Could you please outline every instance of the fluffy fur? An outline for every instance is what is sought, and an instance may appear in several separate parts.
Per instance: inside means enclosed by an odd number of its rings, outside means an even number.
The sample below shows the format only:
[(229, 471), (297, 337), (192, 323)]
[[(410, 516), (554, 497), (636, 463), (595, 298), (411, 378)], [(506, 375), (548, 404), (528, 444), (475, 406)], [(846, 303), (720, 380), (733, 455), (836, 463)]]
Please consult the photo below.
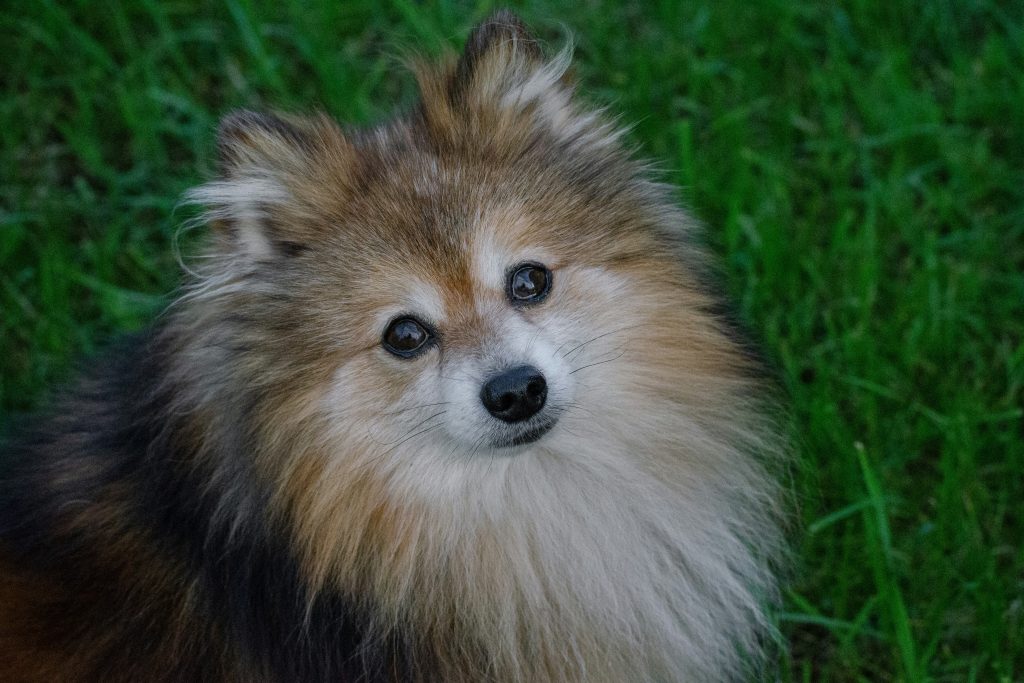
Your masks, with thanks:
[[(476, 29), (459, 61), (417, 69), (422, 97), (414, 112), (369, 130), (344, 131), (325, 116), (306, 120), (236, 112), (220, 126), (221, 177), (189, 193), (212, 227), (211, 244), (186, 292), (157, 327), (96, 368), (57, 402), (55, 412), (7, 450), (0, 495), (0, 680), (127, 680), (725, 681), (757, 672), (775, 587), (772, 570), (780, 545), (779, 491), (771, 473), (782, 443), (765, 411), (759, 371), (720, 317), (694, 223), (620, 143), (617, 129), (573, 98), (567, 51), (548, 61), (515, 16), (501, 12)], [(547, 377), (552, 431), (525, 447), (492, 446), (505, 431), (480, 405), (479, 388), (492, 371), (524, 363), (536, 365)], [(435, 330), (436, 344), (416, 359), (395, 358), (380, 346), (389, 319), (413, 314)], [(544, 263), (554, 274), (551, 295), (537, 306), (513, 308), (504, 289), (509, 268), (524, 262)]]

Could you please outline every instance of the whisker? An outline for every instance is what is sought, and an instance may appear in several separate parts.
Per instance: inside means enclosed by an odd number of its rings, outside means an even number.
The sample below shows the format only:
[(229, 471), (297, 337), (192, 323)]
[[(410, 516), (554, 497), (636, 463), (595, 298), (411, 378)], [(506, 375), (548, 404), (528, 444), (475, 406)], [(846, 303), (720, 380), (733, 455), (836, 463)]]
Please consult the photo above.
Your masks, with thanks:
[(553, 355), (561, 355), (560, 352), (562, 349), (575, 341), (575, 339), (570, 339), (565, 341), (553, 350)]
[(444, 401), (442, 402), (430, 403), (409, 407), (391, 412), (380, 413), (383, 416), (395, 416), (409, 411), (426, 408), (427, 407), (434, 407), (443, 405), (447, 405), (451, 402)]
[(525, 357), (529, 355), (529, 352), (533, 345), (535, 343), (541, 332), (539, 326), (530, 339), (528, 343), (524, 352)]
[(487, 430), (481, 430), (480, 436), (475, 440), (473, 445), (470, 451), (470, 457), (474, 457), (480, 448), (483, 444), (484, 440), (487, 435)]
[(474, 381), (474, 378), (467, 373), (466, 375), (461, 377), (457, 376), (445, 375), (439, 375), (444, 379), (460, 382), (465, 381)]
[(372, 467), (377, 463), (383, 460), (401, 446), (416, 437), (421, 436), (439, 428), (443, 425), (439, 422), (418, 431), (412, 433), (408, 433), (402, 438), (396, 442), (387, 445), (391, 445), (392, 447), (377, 454), (371, 457), (369, 462)]
[(611, 362), (620, 358), (625, 354), (625, 349), (613, 357), (608, 359), (599, 361), (582, 366), (575, 369), (569, 372), (570, 375), (585, 369), (590, 368), (607, 363)]
[[(444, 414), (448, 411), (446, 410), (442, 410), (422, 420), (414, 426), (410, 428), (410, 432), (415, 430), (419, 428), (431, 420)], [(394, 442), (381, 444), (385, 446), (389, 446), (397, 444), (403, 442), (404, 436), (398, 440)]]
[(619, 328), (596, 336), (579, 344), (563, 354), (562, 355), (563, 358), (568, 358), (568, 356), (597, 340), (622, 332), (642, 326), (642, 324), (636, 324)]
[(582, 413), (592, 419), (596, 418), (595, 413), (591, 410), (582, 405), (577, 402), (570, 402), (565, 404), (562, 410), (564, 414), (569, 413), (571, 409), (577, 412)]
[(416, 437), (427, 433), (440, 427), (442, 423), (437, 423), (410, 435), (398, 442), (394, 444), (393, 448), (388, 453), (392, 452), (403, 444)]

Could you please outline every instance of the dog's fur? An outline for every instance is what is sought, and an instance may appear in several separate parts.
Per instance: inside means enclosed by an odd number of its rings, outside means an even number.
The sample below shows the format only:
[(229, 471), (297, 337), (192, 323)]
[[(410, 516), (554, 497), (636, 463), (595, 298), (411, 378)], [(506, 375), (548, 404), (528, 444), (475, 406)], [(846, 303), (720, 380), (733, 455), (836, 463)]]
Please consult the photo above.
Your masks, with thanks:
[[(211, 243), (186, 292), (152, 332), (130, 341), (58, 399), (51, 413), (0, 458), (0, 681), (359, 681), (722, 681), (748, 677), (758, 669), (774, 587), (772, 563), (780, 547), (779, 491), (771, 472), (782, 442), (765, 411), (759, 370), (720, 317), (694, 223), (622, 144), (614, 126), (573, 98), (567, 52), (548, 60), (514, 15), (499, 13), (476, 29), (458, 62), (417, 69), (422, 98), (412, 113), (367, 131), (342, 131), (333, 121), (235, 113), (220, 126), (221, 176), (189, 194), (213, 229)], [(546, 374), (554, 429), (535, 443), (508, 448), (493, 446), (494, 422), (479, 405), (480, 384), (494, 368), (532, 362)], [(413, 314), (433, 326), (436, 344), (418, 358), (398, 359), (381, 348), (381, 331), (398, 314)], [(525, 261), (544, 263), (554, 275), (550, 297), (534, 307), (512, 307), (504, 285), (508, 268)]]

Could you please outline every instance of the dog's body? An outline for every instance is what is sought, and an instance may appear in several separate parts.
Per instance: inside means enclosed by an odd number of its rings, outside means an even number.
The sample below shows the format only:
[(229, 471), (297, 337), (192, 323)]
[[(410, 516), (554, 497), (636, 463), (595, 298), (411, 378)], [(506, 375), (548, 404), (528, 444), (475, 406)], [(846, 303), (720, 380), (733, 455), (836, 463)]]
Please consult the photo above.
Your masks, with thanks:
[(83, 380), (1, 460), (0, 507), (0, 680), (473, 681), (721, 681), (749, 675), (758, 665), (780, 536), (777, 487), (765, 464), (780, 452), (780, 440), (764, 409), (755, 366), (731, 338), (704, 283), (705, 257), (692, 240), (693, 224), (621, 146), (614, 128), (573, 102), (562, 56), (547, 62), (514, 16), (502, 12), (476, 29), (458, 65), (419, 71), (422, 101), (416, 112), (367, 132), (343, 132), (331, 122), (235, 114), (221, 127), (222, 178), (193, 191), (216, 235), (196, 281), (153, 332), (136, 339)]

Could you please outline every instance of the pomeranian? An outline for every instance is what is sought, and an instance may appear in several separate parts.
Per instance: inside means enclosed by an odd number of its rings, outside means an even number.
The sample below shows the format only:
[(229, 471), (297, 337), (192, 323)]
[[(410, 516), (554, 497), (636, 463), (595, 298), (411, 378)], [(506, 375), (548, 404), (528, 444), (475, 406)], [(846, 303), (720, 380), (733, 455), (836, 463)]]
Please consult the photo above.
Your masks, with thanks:
[(0, 681), (722, 681), (748, 679), (765, 670), (783, 518), (777, 466), (785, 449), (758, 365), (724, 320), (695, 224), (623, 142), (620, 129), (574, 97), (567, 50), (549, 59), (514, 15), (500, 11), (475, 29), (459, 59), (416, 68), (421, 97), (410, 112), (367, 130), (345, 130), (329, 119), (233, 112), (219, 126), (220, 177), (189, 192), (212, 235), (180, 298), (151, 331), (132, 339), (56, 398), (52, 410), (4, 448), (0, 478)]

